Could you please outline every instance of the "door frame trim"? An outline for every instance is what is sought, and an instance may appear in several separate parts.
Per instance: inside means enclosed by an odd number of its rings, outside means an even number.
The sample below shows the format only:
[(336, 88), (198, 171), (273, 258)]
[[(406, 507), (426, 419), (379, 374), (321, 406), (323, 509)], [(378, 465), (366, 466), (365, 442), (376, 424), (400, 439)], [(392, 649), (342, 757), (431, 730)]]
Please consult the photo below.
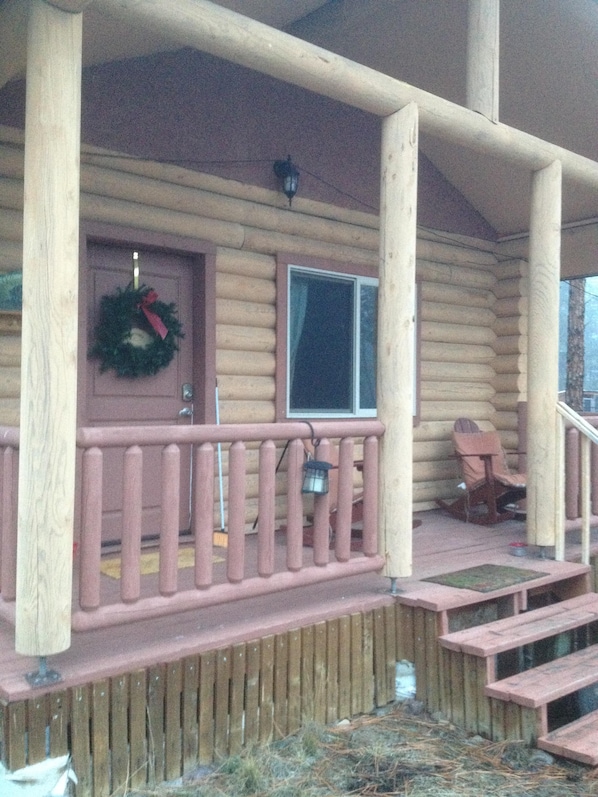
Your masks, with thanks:
[[(193, 326), (195, 338), (193, 348), (193, 368), (195, 387), (194, 411), (197, 423), (212, 424), (216, 422), (215, 388), (216, 382), (216, 245), (204, 240), (128, 227), (92, 222), (83, 222), (80, 229), (79, 316), (85, 319), (87, 311), (88, 243), (102, 243), (152, 249), (168, 250), (173, 253), (191, 256), (193, 263)], [(77, 408), (78, 426), (82, 421), (81, 415), (87, 395), (87, 368), (83, 366), (87, 360), (88, 343), (86, 325), (79, 336), (78, 355), (78, 383)]]

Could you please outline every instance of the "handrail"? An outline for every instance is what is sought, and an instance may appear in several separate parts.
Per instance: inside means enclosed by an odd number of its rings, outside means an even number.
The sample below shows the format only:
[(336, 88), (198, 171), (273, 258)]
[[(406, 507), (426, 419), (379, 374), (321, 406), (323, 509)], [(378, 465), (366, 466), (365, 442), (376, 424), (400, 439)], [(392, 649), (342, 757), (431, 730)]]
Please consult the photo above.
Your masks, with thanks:
[[(581, 436), (580, 471), (581, 539), (581, 559), (584, 564), (590, 564), (590, 528), (591, 506), (591, 443), (598, 445), (598, 431), (586, 420), (564, 402), (558, 401), (556, 406), (557, 414), (561, 416), (560, 450), (563, 460), (565, 447), (564, 440), (566, 422), (578, 430)], [(564, 551), (565, 547), (564, 538), (565, 531), (564, 517), (557, 530), (555, 559), (564, 559)], [(559, 470), (560, 475), (565, 473), (564, 460)], [(560, 491), (562, 495), (564, 486), (560, 484)]]
[(338, 438), (346, 436), (349, 430), (353, 437), (371, 436), (382, 436), (385, 427), (380, 420), (370, 419), (343, 421), (294, 421), (282, 423), (273, 423), (167, 426), (111, 426), (81, 427), (77, 429), (77, 445), (81, 448), (89, 448), (97, 446), (102, 448), (173, 443), (175, 444), (232, 443), (241, 439), (249, 439), (259, 442), (267, 440), (284, 441), (289, 439), (328, 438)]
[(598, 445), (598, 430), (593, 427), (586, 419), (581, 416), (564, 402), (560, 401), (557, 404), (557, 411), (572, 425), (580, 431), (584, 436), (589, 438), (594, 444)]

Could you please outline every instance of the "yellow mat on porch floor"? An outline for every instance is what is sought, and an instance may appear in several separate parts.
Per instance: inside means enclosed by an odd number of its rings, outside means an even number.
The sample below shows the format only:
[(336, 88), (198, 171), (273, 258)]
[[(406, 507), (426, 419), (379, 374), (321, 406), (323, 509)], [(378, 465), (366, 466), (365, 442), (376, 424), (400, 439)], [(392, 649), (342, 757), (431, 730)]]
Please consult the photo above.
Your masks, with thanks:
[[(153, 574), (159, 572), (159, 552), (150, 552), (140, 556), (140, 571), (142, 575)], [(102, 560), (100, 566), (101, 573), (115, 579), (119, 579), (121, 575), (121, 557), (115, 557), (108, 559)], [(193, 548), (179, 549), (178, 556), (178, 568), (181, 569), (193, 567), (195, 561)], [(225, 559), (219, 556), (213, 556), (213, 563), (225, 562)]]

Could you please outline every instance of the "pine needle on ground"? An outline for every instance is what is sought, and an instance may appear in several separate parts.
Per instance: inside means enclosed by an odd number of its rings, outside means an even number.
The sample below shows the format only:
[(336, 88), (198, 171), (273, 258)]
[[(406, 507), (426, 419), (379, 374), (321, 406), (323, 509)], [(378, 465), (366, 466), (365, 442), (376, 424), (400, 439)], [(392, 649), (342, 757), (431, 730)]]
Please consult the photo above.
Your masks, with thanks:
[(152, 791), (138, 792), (139, 797), (285, 797), (340, 797), (345, 795), (422, 797), (598, 797), (598, 778), (596, 770), (557, 759), (519, 742), (495, 743), (468, 734), (442, 718), (413, 713), (414, 706), (407, 702), (379, 715), (369, 715), (332, 727), (309, 725), (296, 735), (245, 751), (240, 755), (226, 759), (217, 766), (190, 773), (177, 785), (165, 784)]

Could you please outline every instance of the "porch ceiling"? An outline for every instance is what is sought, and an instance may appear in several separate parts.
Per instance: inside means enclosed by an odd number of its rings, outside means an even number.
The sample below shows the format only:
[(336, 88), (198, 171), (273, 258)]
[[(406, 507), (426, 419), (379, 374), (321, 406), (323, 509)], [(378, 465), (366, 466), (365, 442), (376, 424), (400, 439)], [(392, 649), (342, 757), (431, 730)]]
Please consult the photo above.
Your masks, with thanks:
[[(220, 0), (216, 3), (462, 105), (465, 100), (466, 45), (468, 0), (375, 0)], [(500, 121), (598, 161), (598, 139), (595, 134), (598, 111), (598, 2), (594, 0), (509, 0), (501, 3), (501, 42)], [(512, 165), (506, 165), (428, 136), (421, 136), (421, 149), (445, 176), (491, 224), (501, 237), (527, 230), (529, 215), (529, 175)], [(180, 48), (178, 43), (145, 29), (134, 30), (102, 15), (92, 3), (84, 14), (84, 61), (86, 65)], [(564, 185), (563, 221), (577, 221), (598, 216), (596, 197), (590, 191)], [(14, 4), (20, 0), (0, 0), (0, 10)]]
[[(97, 11), (92, 4), (84, 13), (83, 54), (84, 65), (88, 65), (126, 58), (141, 56), (156, 52), (180, 49), (180, 45), (167, 38), (145, 30), (124, 30), (120, 21), (107, 18)], [(273, 27), (280, 29), (298, 21), (306, 15), (326, 4), (328, 0), (222, 0), (219, 5)], [(10, 0), (0, 0), (0, 4)]]

